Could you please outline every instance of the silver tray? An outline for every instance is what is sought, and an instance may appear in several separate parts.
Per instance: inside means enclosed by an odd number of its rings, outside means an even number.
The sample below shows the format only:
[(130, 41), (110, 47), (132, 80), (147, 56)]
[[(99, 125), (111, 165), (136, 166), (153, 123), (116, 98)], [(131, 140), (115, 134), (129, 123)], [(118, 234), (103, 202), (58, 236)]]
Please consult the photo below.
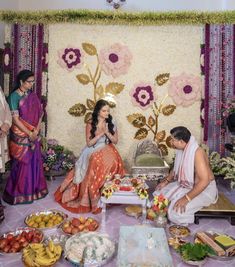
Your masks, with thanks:
[(63, 220), (58, 224), (51, 227), (46, 227), (42, 228), (36, 227), (31, 227), (31, 228), (43, 230), (47, 230), (50, 229), (50, 230), (58, 228), (65, 220), (68, 216), (64, 213), (60, 211), (52, 209), (50, 210), (40, 211), (30, 214), (25, 218), (24, 222), (28, 227), (27, 220), (34, 215), (38, 215), (45, 214), (43, 215), (54, 214), (60, 214), (62, 216)]
[[(99, 267), (104, 266), (112, 260), (116, 254), (117, 248), (117, 244), (110, 238), (109, 238), (112, 243), (114, 244), (114, 251), (110, 254), (108, 258), (101, 260), (103, 261), (98, 262), (94, 260), (85, 260), (82, 262), (77, 262), (72, 259), (68, 259), (70, 258), (66, 257), (67, 253), (66, 249), (67, 251), (66, 244), (68, 247), (69, 242), (71, 242), (71, 238), (72, 239), (92, 232), (88, 232), (84, 233), (81, 233), (74, 235), (67, 240), (66, 242), (64, 251), (65, 259), (71, 263), (75, 266), (82, 267)], [(99, 235), (103, 235), (105, 234), (97, 233), (95, 234)], [(93, 231), (92, 233), (94, 233)]]
[[(224, 261), (231, 261), (235, 259), (235, 256), (223, 256), (213, 255), (209, 255), (209, 257), (215, 259), (215, 260)], [(205, 231), (205, 232), (210, 234), (212, 235), (216, 234), (220, 235), (221, 233), (216, 232), (212, 231)], [(226, 235), (232, 238), (233, 239), (234, 239), (233, 237), (227, 234), (223, 234)], [(194, 238), (196, 239), (196, 234)]]
[[(42, 236), (42, 240), (39, 242), (42, 243), (44, 239), (44, 237), (43, 232), (41, 230), (37, 229), (35, 230), (35, 228), (25, 227), (20, 227), (18, 228), (14, 231), (10, 231), (5, 233), (0, 236), (0, 238), (4, 238), (8, 236), (6, 235), (13, 234), (11, 235), (16, 236), (20, 234), (24, 231), (27, 232), (34, 231), (40, 232), (40, 233)], [(21, 252), (22, 251), (16, 252), (11, 252), (7, 253), (1, 250), (0, 249), (0, 254), (6, 255), (10, 255), (15, 254), (13, 255), (21, 254)], [(20, 249), (22, 250), (24, 248)]]

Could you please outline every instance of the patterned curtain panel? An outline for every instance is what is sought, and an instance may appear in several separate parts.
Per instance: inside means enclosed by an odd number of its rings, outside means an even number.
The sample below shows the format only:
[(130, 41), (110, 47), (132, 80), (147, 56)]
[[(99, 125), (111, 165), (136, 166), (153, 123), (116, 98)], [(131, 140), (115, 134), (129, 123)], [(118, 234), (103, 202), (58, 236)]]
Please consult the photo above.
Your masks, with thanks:
[[(32, 70), (35, 74), (35, 82), (34, 89), (41, 100), (44, 107), (44, 112), (46, 105), (47, 101), (48, 67), (47, 61), (48, 47), (48, 28), (42, 24), (34, 25), (25, 25), (16, 24), (12, 25), (7, 25), (5, 29), (5, 40), (4, 63), (4, 91), (7, 96), (10, 93), (13, 87), (14, 81), (18, 72), (24, 69)], [(42, 131), (45, 136), (46, 134), (47, 117), (45, 111), (45, 115), (43, 120)]]
[(230, 141), (230, 135), (227, 129), (226, 119), (223, 115), (226, 107), (235, 97), (235, 25), (205, 25), (205, 43), (202, 47), (201, 53), (204, 58), (204, 63), (202, 67), (202, 74), (204, 74), (205, 90), (204, 98), (202, 102), (202, 106), (204, 109), (204, 117), (202, 120), (204, 128), (204, 141), (209, 147), (210, 151), (217, 151), (223, 156), (225, 152), (224, 144)]

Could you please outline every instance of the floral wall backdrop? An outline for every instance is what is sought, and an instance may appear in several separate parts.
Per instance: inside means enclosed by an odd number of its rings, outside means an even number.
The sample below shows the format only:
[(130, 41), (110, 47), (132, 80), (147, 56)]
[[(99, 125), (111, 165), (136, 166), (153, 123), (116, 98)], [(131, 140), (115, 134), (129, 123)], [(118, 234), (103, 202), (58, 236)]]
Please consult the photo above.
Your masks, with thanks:
[[(49, 56), (48, 116), (48, 138), (55, 138), (63, 145), (74, 151), (77, 156), (85, 143), (85, 132), (84, 117), (74, 117), (67, 111), (77, 103), (81, 103), (87, 108), (92, 107), (92, 102), (87, 100), (94, 100), (94, 83), (99, 78), (96, 87), (97, 98), (101, 97), (102, 93), (100, 85), (111, 90), (112, 86), (119, 84), (115, 94), (116, 107), (110, 110), (117, 124), (119, 133), (119, 142), (117, 146), (128, 167), (131, 163), (134, 151), (139, 140), (134, 138), (138, 129), (127, 119), (130, 114), (140, 114), (146, 117), (147, 121), (153, 124), (153, 105), (159, 105), (164, 99), (164, 106), (174, 106), (171, 116), (158, 116), (158, 131), (165, 131), (167, 137), (171, 128), (180, 125), (188, 127), (200, 143), (201, 138), (200, 107), (201, 83), (200, 78), (200, 47), (202, 32), (202, 26), (152, 26), (88, 25), (66, 24), (50, 25)], [(101, 67), (101, 75), (97, 77), (95, 81), (91, 83), (91, 78), (97, 76), (97, 57)], [(91, 44), (96, 48), (97, 56), (94, 50), (84, 49), (84, 44)], [(113, 68), (111, 63), (120, 62), (119, 67)], [(173, 156), (173, 150), (169, 149), (168, 160)], [(167, 81), (161, 82), (163, 78), (167, 76)], [(112, 54), (111, 47), (117, 52)], [(155, 138), (149, 134), (148, 138)], [(170, 111), (165, 109), (166, 113)]]

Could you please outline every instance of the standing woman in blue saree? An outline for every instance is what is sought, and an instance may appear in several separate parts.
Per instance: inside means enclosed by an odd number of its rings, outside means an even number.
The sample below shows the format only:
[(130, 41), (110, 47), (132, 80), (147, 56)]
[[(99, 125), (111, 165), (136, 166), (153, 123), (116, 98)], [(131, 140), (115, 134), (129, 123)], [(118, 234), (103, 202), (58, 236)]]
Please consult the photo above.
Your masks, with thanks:
[(12, 114), (13, 122), (10, 133), (10, 142), (9, 146), (10, 154), (13, 160), (12, 165), (11, 172), (6, 185), (3, 196), (3, 200), (11, 205), (32, 203), (35, 200), (45, 197), (48, 193), (46, 181), (43, 171), (42, 158), (41, 153), (39, 132), (43, 113), (41, 104), (35, 92), (31, 90), (34, 83), (34, 74), (29, 70), (23, 70), (17, 75), (16, 84), (13, 91), (10, 95), (8, 99), (9, 106)]

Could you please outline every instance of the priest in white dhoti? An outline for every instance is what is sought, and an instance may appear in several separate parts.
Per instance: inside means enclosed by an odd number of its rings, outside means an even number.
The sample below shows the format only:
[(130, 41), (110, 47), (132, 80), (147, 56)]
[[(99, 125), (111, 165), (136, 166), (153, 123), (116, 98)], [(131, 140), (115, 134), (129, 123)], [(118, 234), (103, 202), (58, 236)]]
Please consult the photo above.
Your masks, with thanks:
[(0, 175), (5, 172), (5, 163), (9, 160), (8, 153), (7, 135), (12, 123), (12, 118), (10, 110), (5, 98), (4, 94), (1, 87), (0, 88)]
[(168, 219), (175, 224), (179, 224), (186, 225), (194, 222), (194, 214), (202, 208), (216, 202), (218, 197), (218, 192), (213, 173), (210, 167), (208, 158), (204, 150), (200, 148), (194, 136), (192, 136), (189, 130), (182, 126), (173, 128), (170, 132), (172, 139), (172, 145), (176, 150), (176, 155), (173, 169), (165, 179), (157, 185), (154, 195), (162, 194), (170, 200), (170, 204), (168, 210)]

